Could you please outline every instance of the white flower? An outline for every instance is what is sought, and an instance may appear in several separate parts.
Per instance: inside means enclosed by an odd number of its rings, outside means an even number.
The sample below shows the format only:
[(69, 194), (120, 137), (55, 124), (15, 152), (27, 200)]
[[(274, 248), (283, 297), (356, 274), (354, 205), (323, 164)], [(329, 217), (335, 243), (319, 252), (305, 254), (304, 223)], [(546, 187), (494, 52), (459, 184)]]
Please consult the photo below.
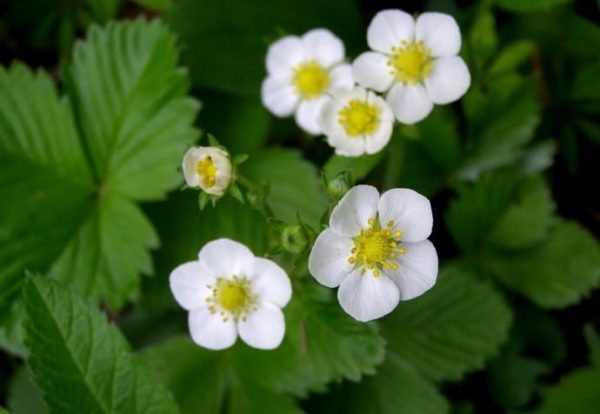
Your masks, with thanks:
[(458, 55), (461, 45), (461, 37), (459, 28), (453, 17), (447, 14), (431, 12), (421, 14), (415, 21), (412, 16), (400, 10), (383, 10), (375, 16), (368, 27), (367, 36), (368, 45), (373, 51), (361, 54), (353, 63), (352, 72), (355, 79), (360, 85), (381, 92), (389, 91), (386, 99), (391, 106), (397, 119), (406, 124), (415, 123), (425, 118), (433, 108), (433, 104), (445, 104), (455, 101), (465, 94), (470, 85), (471, 79), (469, 71), (463, 60)]
[(366, 185), (360, 185), (352, 188), (340, 201), (331, 214), (329, 227), (318, 236), (309, 258), (309, 270), (318, 282), (328, 287), (339, 287), (338, 298), (343, 309), (357, 320), (367, 321), (379, 318), (391, 312), (400, 301), (415, 298), (435, 285), (438, 269), (437, 251), (428, 239), (432, 229), (433, 219), (429, 200), (415, 191), (408, 189), (391, 189), (380, 196), (376, 188)]
[(326, 136), (329, 144), (333, 147), (338, 155), (349, 156), (359, 156), (365, 153), (372, 154), (378, 152), (389, 142), (393, 129), (394, 117), (391, 109), (386, 101), (371, 91), (356, 86), (353, 90), (334, 93), (332, 97), (324, 105), (320, 119), (321, 129)]
[(351, 89), (354, 84), (350, 65), (343, 62), (345, 57), (344, 45), (336, 36), (326, 29), (315, 29), (308, 32), (301, 37), (295, 36), (286, 36), (272, 44), (267, 52), (266, 63), (268, 74), (262, 85), (261, 92), (263, 103), (268, 110), (279, 117), (287, 117), (294, 113), (297, 124), (306, 131), (312, 134), (317, 134), (321, 133), (318, 122), (318, 118), (322, 107), (331, 92), (342, 89)]
[(263, 258), (255, 257), (247, 247), (240, 243), (227, 239), (219, 239), (207, 243), (199, 253), (199, 260), (180, 265), (170, 274), (170, 288), (177, 302), (185, 309), (189, 311), (188, 322), (192, 339), (199, 345), (209, 349), (218, 350), (228, 348), (234, 344), (238, 334), (244, 342), (253, 347), (261, 349), (273, 349), (279, 346), (284, 336), (285, 324), (282, 309), (291, 299), (291, 285), (287, 274), (276, 263)]
[(228, 187), (231, 181), (232, 169), (228, 153), (222, 149), (217, 147), (192, 147), (185, 153), (182, 163), (182, 168), (186, 183), (189, 187), (196, 188), (200, 188), (207, 193), (216, 196), (222, 196)]

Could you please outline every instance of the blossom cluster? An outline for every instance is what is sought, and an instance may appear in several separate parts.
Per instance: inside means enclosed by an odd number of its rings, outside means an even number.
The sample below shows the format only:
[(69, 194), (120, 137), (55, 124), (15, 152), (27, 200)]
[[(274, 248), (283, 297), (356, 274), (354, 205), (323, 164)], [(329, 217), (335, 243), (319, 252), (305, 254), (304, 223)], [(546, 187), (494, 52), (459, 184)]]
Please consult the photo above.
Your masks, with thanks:
[(459, 27), (452, 16), (435, 12), (424, 13), (416, 18), (401, 10), (384, 10), (374, 16), (367, 30), (367, 43), (371, 50), (361, 54), (350, 64), (345, 62), (345, 50), (342, 41), (327, 29), (314, 29), (301, 36), (288, 35), (273, 43), (268, 50), (266, 60), (267, 76), (262, 85), (261, 95), (263, 103), (268, 110), (278, 117), (294, 116), (298, 125), (309, 134), (324, 134), (337, 154), (345, 156), (356, 156), (378, 152), (390, 141), (395, 121), (406, 124), (413, 124), (422, 120), (432, 111), (434, 104), (441, 105), (456, 101), (466, 93), (471, 81), (469, 70), (460, 55), (461, 39)]

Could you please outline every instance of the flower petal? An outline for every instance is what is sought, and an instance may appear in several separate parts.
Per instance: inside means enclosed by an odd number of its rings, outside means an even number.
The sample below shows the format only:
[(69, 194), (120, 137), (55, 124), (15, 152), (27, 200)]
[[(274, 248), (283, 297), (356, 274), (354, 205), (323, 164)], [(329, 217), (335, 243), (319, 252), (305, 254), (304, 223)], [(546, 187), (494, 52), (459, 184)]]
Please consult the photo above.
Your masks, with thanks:
[(352, 90), (354, 86), (354, 79), (352, 75), (352, 69), (351, 65), (347, 64), (340, 64), (331, 70), (330, 74), (331, 78), (331, 84), (328, 90), (332, 93), (337, 93)]
[(414, 38), (414, 18), (409, 14), (400, 10), (383, 10), (376, 14), (369, 25), (367, 32), (367, 39), (369, 47), (373, 50), (390, 54), (392, 47), (399, 47), (403, 41), (412, 42)]
[(291, 297), (292, 291), (290, 280), (285, 271), (278, 265), (274, 262), (268, 259), (255, 257), (250, 264), (246, 275), (251, 281), (251, 289), (258, 297), (258, 301), (268, 302), (272, 303), (280, 307), (284, 307), (289, 301)]
[(457, 100), (465, 94), (471, 83), (471, 77), (468, 69), (462, 58), (457, 56), (452, 56), (434, 60), (434, 65), (430, 76), (424, 81), (429, 95), (432, 101), (437, 104), (446, 104)]
[(407, 124), (413, 124), (422, 120), (430, 113), (433, 108), (433, 103), (426, 90), (422, 85), (404, 85), (401, 83), (396, 83), (392, 88), (387, 96), (387, 100), (391, 107), (398, 121)]
[(188, 324), (191, 336), (195, 343), (203, 347), (213, 350), (221, 350), (229, 347), (233, 345), (237, 337), (237, 329), (234, 321), (230, 318), (225, 322), (222, 317), (217, 314), (213, 314), (209, 312), (208, 308), (204, 307), (190, 311), (188, 318)]
[(210, 270), (214, 272), (217, 277), (230, 278), (235, 275), (245, 275), (249, 266), (254, 258), (252, 252), (244, 245), (238, 242), (228, 239), (222, 238), (210, 242), (205, 245), (199, 253), (199, 260)]
[(374, 52), (365, 52), (357, 57), (352, 64), (352, 73), (357, 83), (366, 88), (370, 88), (379, 92), (383, 92), (389, 89), (395, 77), (388, 65), (388, 57), (380, 53)]
[(282, 342), (285, 332), (285, 323), (283, 314), (280, 308), (269, 303), (260, 304), (258, 309), (250, 313), (245, 321), (241, 319), (238, 323), (238, 328), (240, 336), (245, 343), (255, 348), (267, 350), (277, 348)]
[(307, 100), (303, 100), (298, 107), (295, 116), (296, 123), (306, 132), (316, 135), (321, 133), (320, 122), (319, 122), (323, 106), (329, 99), (326, 95), (318, 98)]
[(352, 239), (338, 235), (332, 229), (327, 229), (320, 233), (315, 242), (310, 253), (308, 265), (309, 271), (314, 278), (321, 284), (328, 287), (335, 287), (339, 286), (343, 279), (353, 270), (354, 266), (347, 261), (351, 255), (351, 250), (354, 245)]
[(197, 309), (206, 305), (205, 299), (212, 296), (212, 292), (208, 285), (211, 285), (215, 280), (215, 276), (204, 266), (198, 261), (184, 263), (172, 271), (169, 278), (171, 290), (175, 299), (181, 307), (187, 310)]
[(407, 242), (419, 242), (428, 238), (431, 234), (433, 223), (432, 211), (430, 202), (426, 197), (411, 189), (399, 188), (389, 190), (382, 195), (379, 201), (378, 208), (380, 224), (385, 227), (390, 220), (394, 222), (394, 230), (402, 231), (401, 240)]
[(394, 282), (383, 274), (379, 277), (375, 277), (368, 273), (361, 275), (361, 270), (357, 269), (344, 279), (338, 291), (338, 299), (343, 309), (354, 318), (364, 322), (379, 318), (391, 312), (397, 305), (399, 301), (399, 293), (398, 288)]
[(379, 125), (377, 129), (369, 136), (365, 137), (366, 151), (369, 154), (373, 154), (380, 151), (390, 140), (393, 130), (394, 117), (391, 108), (387, 102), (370, 90), (367, 101), (375, 105), (380, 108)]
[(357, 185), (350, 189), (338, 203), (332, 212), (329, 223), (332, 230), (339, 235), (347, 237), (354, 237), (358, 235), (362, 229), (369, 228), (368, 220), (377, 217), (377, 207), (379, 199), (379, 192), (375, 187), (368, 185)]
[(366, 151), (366, 146), (365, 139), (361, 137), (350, 137), (345, 134), (333, 134), (327, 136), (327, 140), (330, 146), (334, 147), (337, 155), (348, 157), (355, 157), (363, 155)]
[(460, 30), (454, 18), (448, 14), (433, 12), (428, 12), (420, 15), (417, 19), (415, 27), (415, 39), (424, 43), (426, 47), (430, 49), (432, 57), (439, 57), (456, 55), (460, 51), (461, 43), (461, 37)]
[(268, 73), (272, 75), (281, 76), (291, 73), (291, 69), (305, 59), (305, 49), (303, 41), (298, 36), (286, 36), (271, 44), (267, 52), (266, 63)]
[(263, 105), (272, 113), (279, 117), (285, 117), (291, 115), (294, 111), (300, 97), (296, 93), (289, 77), (280, 77), (268, 76), (263, 82), (261, 88), (261, 96)]
[(438, 256), (435, 248), (429, 239), (418, 243), (404, 243), (400, 246), (406, 250), (405, 254), (399, 256), (396, 261), (399, 265), (397, 270), (384, 269), (383, 273), (392, 279), (398, 287), (400, 292), (400, 296), (402, 300), (409, 300), (421, 295), (428, 290), (435, 284), (438, 272)]
[(322, 65), (328, 67), (340, 62), (344, 59), (345, 55), (344, 45), (341, 40), (328, 30), (320, 28), (318, 29), (314, 29), (309, 31), (302, 36), (302, 42), (304, 47), (306, 59), (314, 59)]

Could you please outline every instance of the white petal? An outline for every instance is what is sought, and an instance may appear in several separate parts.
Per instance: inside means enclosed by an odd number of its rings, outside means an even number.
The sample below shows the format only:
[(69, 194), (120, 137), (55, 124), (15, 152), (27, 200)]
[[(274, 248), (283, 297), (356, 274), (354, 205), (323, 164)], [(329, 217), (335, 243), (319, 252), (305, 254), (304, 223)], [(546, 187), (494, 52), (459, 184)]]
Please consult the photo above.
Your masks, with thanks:
[(369, 227), (368, 220), (377, 217), (377, 207), (379, 199), (379, 192), (375, 187), (368, 185), (357, 185), (350, 189), (338, 203), (332, 212), (330, 219), (330, 226), (333, 231), (339, 235), (349, 237), (354, 237), (358, 235), (361, 230)]
[(387, 100), (391, 107), (398, 121), (407, 124), (413, 124), (427, 117), (433, 108), (433, 103), (426, 90), (422, 85), (404, 85), (401, 83), (396, 83), (392, 88), (387, 96)]
[(461, 45), (461, 39), (460, 30), (454, 18), (448, 14), (433, 12), (428, 12), (420, 15), (417, 19), (415, 27), (415, 39), (424, 43), (427, 48), (431, 49), (431, 55), (434, 57), (451, 56), (459, 53)]
[(285, 36), (272, 44), (267, 51), (266, 64), (268, 72), (272, 75), (281, 76), (291, 72), (292, 68), (305, 59), (305, 51), (303, 42), (298, 36)]
[(457, 56), (453, 56), (434, 60), (434, 65), (429, 77), (425, 81), (426, 88), (432, 101), (437, 104), (446, 104), (457, 100), (465, 94), (471, 83), (471, 77), (468, 69), (462, 58)]
[(240, 336), (245, 343), (255, 348), (267, 350), (277, 348), (282, 342), (285, 332), (285, 323), (283, 314), (280, 308), (268, 303), (259, 305), (258, 309), (249, 314), (246, 321), (241, 320), (237, 323)]
[(378, 209), (380, 224), (385, 227), (389, 221), (394, 221), (394, 230), (402, 231), (401, 240), (407, 242), (419, 242), (428, 238), (432, 231), (433, 221), (432, 211), (430, 201), (422, 195), (411, 189), (399, 188), (389, 190), (382, 195), (379, 201)]
[(235, 323), (230, 317), (225, 323), (222, 317), (217, 314), (211, 314), (206, 307), (190, 311), (188, 318), (188, 325), (193, 341), (200, 346), (213, 350), (221, 350), (229, 347), (233, 345), (237, 337), (237, 331)]
[(245, 275), (254, 257), (251, 251), (244, 245), (238, 242), (228, 239), (223, 238), (212, 241), (206, 244), (199, 253), (199, 259), (202, 264), (215, 273), (216, 277), (229, 278), (235, 275)]
[(325, 102), (322, 108), (321, 113), (319, 117), (319, 126), (323, 133), (328, 136), (335, 134), (342, 134), (343, 130), (340, 125), (338, 121), (338, 114), (343, 105), (343, 103), (336, 98), (329, 97)]
[(299, 99), (292, 85), (290, 77), (280, 77), (270, 76), (262, 82), (261, 91), (262, 103), (270, 112), (279, 117), (285, 117), (291, 115), (294, 111)]
[(329, 287), (338, 287), (342, 281), (352, 270), (354, 266), (348, 262), (354, 243), (350, 238), (337, 235), (332, 229), (327, 229), (319, 234), (312, 248), (309, 258), (308, 267), (311, 274), (320, 284)]
[(246, 275), (251, 281), (251, 288), (253, 293), (257, 295), (259, 301), (268, 302), (272, 303), (280, 307), (285, 307), (291, 298), (292, 290), (290, 280), (285, 271), (278, 265), (274, 262), (268, 259), (255, 257), (251, 262)]
[(406, 250), (405, 254), (399, 256), (397, 260), (399, 266), (397, 271), (384, 269), (383, 273), (390, 277), (396, 284), (400, 291), (400, 296), (402, 300), (408, 300), (419, 296), (428, 290), (435, 284), (438, 272), (438, 256), (435, 248), (429, 239), (418, 243), (404, 243), (400, 246)]
[(380, 108), (379, 123), (378, 129), (373, 133), (365, 138), (366, 148), (366, 152), (369, 154), (373, 154), (380, 151), (390, 140), (393, 130), (394, 117), (391, 108), (387, 102), (373, 92), (369, 90), (368, 102), (375, 105)]
[(351, 90), (354, 86), (354, 79), (352, 75), (352, 67), (348, 64), (341, 64), (332, 69), (330, 73), (331, 79), (331, 84), (329, 88), (329, 92), (334, 93)]
[(302, 36), (302, 40), (305, 52), (306, 59), (314, 59), (324, 66), (329, 67), (344, 60), (345, 53), (344, 46), (341, 40), (326, 29), (312, 29)]
[(298, 107), (295, 116), (296, 123), (306, 132), (316, 135), (321, 133), (320, 122), (319, 122), (323, 106), (329, 99), (326, 95), (315, 99), (303, 100)]
[(197, 261), (182, 264), (173, 270), (170, 275), (170, 287), (174, 297), (180, 306), (187, 310), (197, 309), (206, 305), (205, 299), (212, 296), (212, 292), (208, 285), (212, 285), (215, 280), (215, 276), (205, 267)]
[(354, 318), (364, 322), (379, 318), (391, 312), (397, 305), (399, 301), (399, 293), (398, 288), (394, 282), (384, 275), (377, 277), (373, 276), (368, 272), (361, 276), (361, 270), (357, 269), (344, 279), (338, 291), (338, 299), (343, 309)]
[(400, 10), (385, 10), (377, 13), (370, 23), (367, 32), (367, 39), (369, 47), (374, 50), (385, 53), (391, 53), (391, 48), (400, 46), (403, 41), (412, 42), (414, 38), (414, 20), (412, 16), (407, 13)]
[(365, 139), (361, 137), (350, 137), (345, 134), (338, 134), (328, 135), (327, 140), (330, 146), (334, 147), (337, 155), (348, 157), (355, 157), (363, 155), (366, 151), (366, 146)]
[(379, 92), (383, 92), (389, 89), (395, 77), (388, 65), (388, 57), (380, 53), (374, 52), (365, 52), (357, 57), (354, 61), (352, 67), (352, 73), (357, 83), (366, 88), (370, 88)]
[(200, 176), (197, 171), (197, 167), (198, 157), (197, 158), (198, 148), (196, 147), (190, 147), (186, 152), (183, 158), (182, 163), (182, 169), (187, 186), (193, 188), (200, 186)]

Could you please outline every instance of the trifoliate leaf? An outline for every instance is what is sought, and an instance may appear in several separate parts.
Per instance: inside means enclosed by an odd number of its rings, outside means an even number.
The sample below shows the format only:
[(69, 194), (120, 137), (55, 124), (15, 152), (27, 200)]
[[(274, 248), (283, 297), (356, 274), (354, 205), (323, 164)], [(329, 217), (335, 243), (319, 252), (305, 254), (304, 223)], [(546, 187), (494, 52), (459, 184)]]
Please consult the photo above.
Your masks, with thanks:
[(167, 22), (176, 30), (183, 43), (187, 45), (183, 53), (183, 60), (191, 69), (191, 74), (195, 86), (210, 88), (238, 95), (259, 96), (261, 81), (266, 77), (265, 61), (268, 45), (279, 37), (288, 34), (301, 35), (311, 29), (325, 26), (342, 39), (348, 45), (361, 43), (364, 30), (357, 4), (343, 0), (288, 0), (284, 2), (276, 0), (256, 0), (244, 3), (236, 2), (216, 2), (209, 0), (181, 0), (176, 2), (166, 17)]
[(596, 367), (589, 367), (576, 370), (563, 378), (555, 385), (544, 391), (544, 398), (540, 407), (533, 412), (533, 414), (562, 414), (566, 413), (589, 414), (596, 414), (600, 405), (600, 393), (598, 393), (598, 384), (600, 384), (600, 368)]
[(569, 221), (558, 221), (545, 240), (530, 248), (524, 250), (507, 252), (497, 251), (488, 253), (482, 262), (486, 268), (502, 282), (515, 291), (527, 297), (539, 306), (547, 308), (564, 307), (577, 302), (600, 283), (600, 248), (597, 240), (577, 224)]
[(177, 413), (178, 409), (169, 393), (159, 383), (155, 376), (133, 356), (127, 343), (117, 328), (109, 323), (104, 315), (96, 307), (80, 298), (74, 291), (46, 278), (34, 277), (27, 280), (23, 289), (26, 314), (25, 327), (25, 342), (31, 355), (28, 361), (32, 371), (35, 383), (40, 387), (51, 413), (145, 413)]
[(321, 215), (326, 208), (326, 199), (321, 187), (317, 171), (314, 165), (303, 159), (300, 153), (294, 150), (282, 149), (267, 149), (252, 154), (249, 159), (241, 168), (241, 173), (257, 184), (269, 183), (269, 192), (266, 200), (276, 218), (289, 223), (296, 223), (298, 214), (304, 222), (316, 228)]
[(183, 179), (174, 166), (179, 165), (186, 148), (196, 139), (196, 132), (190, 127), (197, 112), (197, 103), (184, 95), (190, 87), (185, 71), (176, 68), (177, 54), (174, 36), (158, 21), (149, 22), (139, 20), (127, 23), (109, 23), (105, 28), (93, 27), (89, 30), (86, 41), (75, 46), (72, 66), (69, 71), (69, 90), (72, 94), (80, 126), (97, 176), (103, 188), (130, 198), (142, 200), (161, 198), (166, 191), (178, 185)]
[(469, 123), (467, 153), (464, 163), (458, 174), (460, 178), (470, 180), (476, 179), (481, 173), (513, 163), (522, 155), (525, 145), (533, 138), (534, 132), (540, 120), (540, 106), (535, 83), (531, 80), (522, 80), (516, 77), (515, 81), (494, 84), (494, 89), (475, 106), (470, 114), (471, 122)]
[[(14, 65), (10, 70), (0, 69), (0, 196), (3, 202), (0, 208), (0, 258), (4, 265), (0, 272), (0, 315), (5, 315), (18, 290), (25, 271), (45, 272), (50, 269), (58, 279), (71, 281), (88, 296), (104, 301), (116, 309), (137, 292), (140, 272), (149, 273), (152, 265), (146, 249), (158, 244), (153, 229), (131, 200), (161, 197), (182, 179), (175, 168), (186, 147), (197, 136), (191, 126), (197, 105), (184, 96), (189, 85), (183, 72), (175, 68), (176, 52), (173, 36), (157, 21), (152, 23), (139, 20), (134, 22), (110, 23), (104, 30), (94, 26), (87, 39), (76, 46), (68, 84), (69, 95), (60, 98), (48, 76), (42, 73), (34, 74), (21, 65)], [(129, 249), (115, 249), (124, 245)]]
[(483, 367), (484, 362), (495, 354), (507, 337), (511, 321), (511, 312), (499, 294), (490, 284), (479, 281), (470, 274), (458, 268), (452, 268), (441, 272), (437, 284), (427, 293), (416, 299), (400, 303), (396, 310), (382, 322), (382, 331), (388, 345), (388, 352), (399, 357), (413, 366), (426, 377), (435, 381), (460, 379), (464, 373)]
[(518, 248), (530, 246), (545, 237), (551, 224), (554, 205), (546, 185), (540, 176), (523, 177), (515, 173), (503, 172), (485, 176), (474, 184), (461, 189), (457, 198), (451, 203), (446, 216), (447, 225), (454, 238), (464, 251), (471, 253), (479, 251), (490, 245), (506, 248)]
[(371, 377), (367, 377), (359, 384), (346, 386), (343, 391), (344, 398), (343, 413), (380, 414), (439, 414), (448, 413), (450, 408), (448, 403), (435, 387), (425, 379), (412, 367), (408, 363), (391, 354), (382, 365), (378, 367), (377, 374)]

